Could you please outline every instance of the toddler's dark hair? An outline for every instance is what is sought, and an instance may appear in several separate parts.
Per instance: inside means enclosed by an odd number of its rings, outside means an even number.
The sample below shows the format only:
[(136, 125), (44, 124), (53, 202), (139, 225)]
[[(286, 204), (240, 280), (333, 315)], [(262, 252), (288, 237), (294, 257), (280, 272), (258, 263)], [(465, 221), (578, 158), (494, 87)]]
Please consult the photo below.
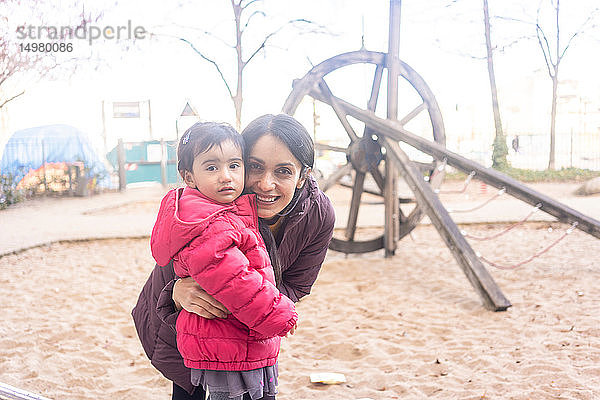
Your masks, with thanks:
[(243, 155), (244, 149), (244, 141), (241, 135), (230, 125), (226, 123), (210, 122), (197, 122), (185, 131), (179, 142), (177, 150), (178, 166), (178, 170), (182, 177), (185, 171), (193, 172), (193, 163), (196, 156), (211, 149), (215, 145), (219, 146), (225, 141), (230, 140), (240, 149)]

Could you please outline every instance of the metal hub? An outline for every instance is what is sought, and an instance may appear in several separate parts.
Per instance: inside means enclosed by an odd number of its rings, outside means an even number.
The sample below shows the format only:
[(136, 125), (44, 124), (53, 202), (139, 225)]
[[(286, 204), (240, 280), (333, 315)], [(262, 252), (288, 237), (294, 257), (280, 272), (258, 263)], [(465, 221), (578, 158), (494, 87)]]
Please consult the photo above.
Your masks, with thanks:
[(370, 135), (366, 135), (366, 136), (357, 141), (354, 142), (349, 146), (348, 159), (352, 164), (355, 170), (364, 173), (376, 169), (383, 158), (381, 147), (376, 141), (374, 141)]

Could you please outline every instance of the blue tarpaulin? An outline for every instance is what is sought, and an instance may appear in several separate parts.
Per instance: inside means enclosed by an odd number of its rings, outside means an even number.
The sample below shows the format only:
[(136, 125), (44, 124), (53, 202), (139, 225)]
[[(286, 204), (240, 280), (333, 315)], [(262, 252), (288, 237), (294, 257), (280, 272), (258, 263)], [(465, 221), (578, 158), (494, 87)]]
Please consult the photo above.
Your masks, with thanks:
[(86, 135), (72, 126), (58, 124), (43, 126), (21, 130), (14, 133), (6, 144), (0, 164), (0, 175), (13, 175), (16, 185), (29, 171), (39, 169), (44, 163), (71, 163), (82, 162), (86, 170), (87, 177), (98, 177), (97, 185), (104, 187), (110, 186), (110, 177), (105, 165), (93, 148)]

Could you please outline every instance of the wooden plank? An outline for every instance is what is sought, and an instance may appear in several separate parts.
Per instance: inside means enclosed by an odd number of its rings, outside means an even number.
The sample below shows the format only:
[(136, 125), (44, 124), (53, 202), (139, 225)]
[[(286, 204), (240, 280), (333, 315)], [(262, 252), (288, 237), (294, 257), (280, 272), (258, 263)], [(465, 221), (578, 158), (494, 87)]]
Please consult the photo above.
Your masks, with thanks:
[(415, 195), (419, 204), (438, 231), (475, 290), (479, 295), (485, 307), (493, 311), (503, 311), (512, 306), (485, 268), (444, 207), (438, 197), (424, 180), (422, 175), (414, 166), (408, 157), (401, 149), (398, 143), (386, 137), (380, 137), (381, 142), (386, 148), (388, 157), (392, 157), (402, 170), (405, 180)]
[[(337, 103), (344, 109), (347, 114), (368, 124), (373, 130), (394, 140), (404, 142), (427, 154), (441, 160), (446, 159), (447, 164), (459, 169), (468, 174), (475, 170), (477, 178), (496, 188), (506, 188), (506, 193), (534, 206), (541, 203), (541, 210), (555, 217), (562, 222), (570, 224), (577, 222), (577, 228), (595, 237), (600, 238), (600, 221), (585, 215), (551, 198), (528, 187), (522, 183), (502, 173), (491, 168), (487, 168), (478, 163), (451, 151), (436, 142), (425, 139), (406, 130), (396, 122), (380, 118), (372, 112), (361, 109), (338, 98)], [(316, 98), (320, 101), (326, 101), (322, 98)]]
[(356, 171), (350, 209), (345, 233), (348, 240), (353, 240), (355, 235), (358, 213), (360, 205), (361, 197), (363, 190), (364, 182), (366, 174), (364, 172)]
[(384, 191), (385, 181), (384, 177), (381, 174), (381, 173), (376, 165), (375, 167), (370, 168), (369, 171), (381, 192), (379, 195), (382, 195)]

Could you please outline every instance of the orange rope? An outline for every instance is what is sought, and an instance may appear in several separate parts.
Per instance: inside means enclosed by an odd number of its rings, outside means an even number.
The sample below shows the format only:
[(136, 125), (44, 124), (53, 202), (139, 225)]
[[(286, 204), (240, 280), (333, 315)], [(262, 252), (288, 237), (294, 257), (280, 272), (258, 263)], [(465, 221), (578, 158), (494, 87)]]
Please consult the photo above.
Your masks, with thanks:
[(569, 229), (567, 229), (563, 235), (550, 244), (550, 245), (526, 259), (515, 264), (507, 266), (498, 264), (491, 261), (480, 255), (479, 254), (479, 258), (484, 262), (496, 268), (506, 270), (510, 270), (515, 269), (530, 262), (548, 251), (562, 240), (573, 231), (578, 224), (577, 222), (574, 222)]
[(506, 192), (506, 188), (501, 188), (495, 195), (479, 205), (469, 209), (457, 209), (459, 210), (448, 209), (449, 214), (450, 213), (462, 213), (471, 212), (479, 209), (483, 207), (492, 201)]
[(501, 231), (492, 235), (483, 237), (479, 236), (471, 235), (464, 231), (461, 231), (464, 237), (474, 240), (480, 241), (484, 241), (494, 239), (503, 235), (507, 233), (516, 227), (521, 225), (524, 223), (534, 214), (541, 208), (542, 204), (538, 203), (535, 207), (526, 217)]

